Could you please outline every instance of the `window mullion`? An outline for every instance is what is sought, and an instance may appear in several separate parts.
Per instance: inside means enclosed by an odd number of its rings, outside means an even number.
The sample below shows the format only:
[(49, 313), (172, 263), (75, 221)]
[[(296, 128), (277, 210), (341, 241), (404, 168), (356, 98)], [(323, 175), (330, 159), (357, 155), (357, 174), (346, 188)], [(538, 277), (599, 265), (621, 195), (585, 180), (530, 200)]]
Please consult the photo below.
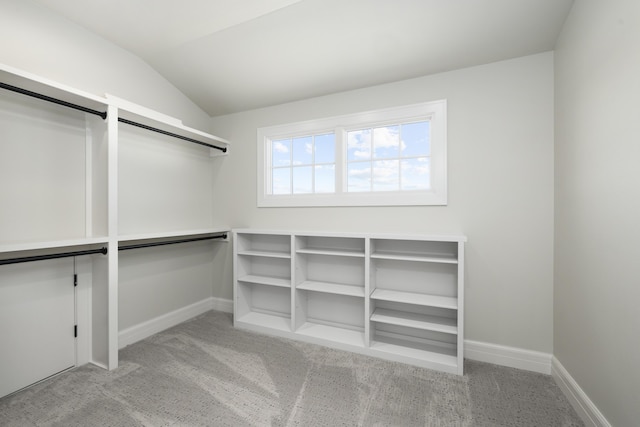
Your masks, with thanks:
[(335, 151), (335, 193), (340, 194), (345, 193), (346, 179), (346, 169), (347, 171), (346, 160), (346, 133), (345, 128), (339, 127), (335, 129), (335, 140), (336, 144)]

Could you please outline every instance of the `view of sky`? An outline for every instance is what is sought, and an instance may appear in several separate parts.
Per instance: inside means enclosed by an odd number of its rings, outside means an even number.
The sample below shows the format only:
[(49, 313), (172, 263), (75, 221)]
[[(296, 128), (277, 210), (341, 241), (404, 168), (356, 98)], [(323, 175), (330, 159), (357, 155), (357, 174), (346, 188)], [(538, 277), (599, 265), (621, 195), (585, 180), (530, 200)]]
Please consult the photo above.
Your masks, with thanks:
[[(426, 121), (348, 131), (346, 138), (346, 191), (353, 192), (421, 190), (430, 188), (430, 123)], [(335, 193), (336, 173), (336, 139), (334, 133), (277, 140), (271, 142), (272, 166), (272, 194)]]

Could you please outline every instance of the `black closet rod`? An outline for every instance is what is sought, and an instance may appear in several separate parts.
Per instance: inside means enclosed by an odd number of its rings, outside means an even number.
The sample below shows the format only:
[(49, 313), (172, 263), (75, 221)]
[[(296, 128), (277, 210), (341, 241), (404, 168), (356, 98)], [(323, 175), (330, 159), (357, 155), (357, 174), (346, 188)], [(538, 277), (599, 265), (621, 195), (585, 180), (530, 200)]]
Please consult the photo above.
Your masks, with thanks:
[(227, 148), (225, 147), (221, 147), (213, 145), (203, 142), (184, 136), (163, 130), (132, 121), (119, 117), (117, 121), (127, 124), (148, 130), (159, 133), (190, 142), (205, 146), (219, 150), (226, 154)]
[(15, 92), (32, 97), (74, 109), (88, 113), (100, 116), (102, 119), (106, 119), (107, 115), (107, 112), (102, 112), (85, 107), (65, 101), (34, 92), (14, 86), (4, 83), (0, 82), (0, 86), (1, 88)]
[(99, 253), (104, 255), (107, 254), (107, 247), (103, 247), (99, 249), (97, 249), (60, 253), (44, 255), (33, 256), (16, 258), (0, 260), (0, 265), (14, 264), (28, 262), (45, 260), (86, 255), (97, 254)]
[(118, 249), (119, 251), (135, 249), (166, 245), (193, 242), (199, 241), (210, 240), (220, 238), (226, 239), (228, 234), (224, 233), (218, 235), (202, 237), (184, 239), (178, 240), (174, 240), (158, 242), (147, 243), (130, 245), (120, 246)]

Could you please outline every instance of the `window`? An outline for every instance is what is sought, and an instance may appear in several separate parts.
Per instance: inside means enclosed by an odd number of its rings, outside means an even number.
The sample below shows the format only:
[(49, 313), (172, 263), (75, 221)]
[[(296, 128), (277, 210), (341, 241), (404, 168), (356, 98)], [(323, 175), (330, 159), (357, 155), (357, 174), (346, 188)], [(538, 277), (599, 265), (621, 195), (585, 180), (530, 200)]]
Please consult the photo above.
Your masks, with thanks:
[(446, 100), (401, 107), (258, 129), (258, 207), (295, 206), (365, 206), (388, 205), (446, 205)]

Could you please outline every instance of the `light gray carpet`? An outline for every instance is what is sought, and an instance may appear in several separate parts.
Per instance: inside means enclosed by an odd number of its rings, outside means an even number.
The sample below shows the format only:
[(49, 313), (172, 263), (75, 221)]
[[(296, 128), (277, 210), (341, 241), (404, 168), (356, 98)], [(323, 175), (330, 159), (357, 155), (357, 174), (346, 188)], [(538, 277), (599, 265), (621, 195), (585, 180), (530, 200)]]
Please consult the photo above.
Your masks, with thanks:
[(466, 375), (462, 377), (288, 340), (269, 337), (233, 329), (230, 315), (213, 311), (123, 349), (120, 353), (120, 367), (112, 372), (88, 365), (63, 374), (16, 394), (0, 400), (0, 426), (296, 426), (582, 426), (581, 422), (551, 377), (477, 362), (465, 362)]

